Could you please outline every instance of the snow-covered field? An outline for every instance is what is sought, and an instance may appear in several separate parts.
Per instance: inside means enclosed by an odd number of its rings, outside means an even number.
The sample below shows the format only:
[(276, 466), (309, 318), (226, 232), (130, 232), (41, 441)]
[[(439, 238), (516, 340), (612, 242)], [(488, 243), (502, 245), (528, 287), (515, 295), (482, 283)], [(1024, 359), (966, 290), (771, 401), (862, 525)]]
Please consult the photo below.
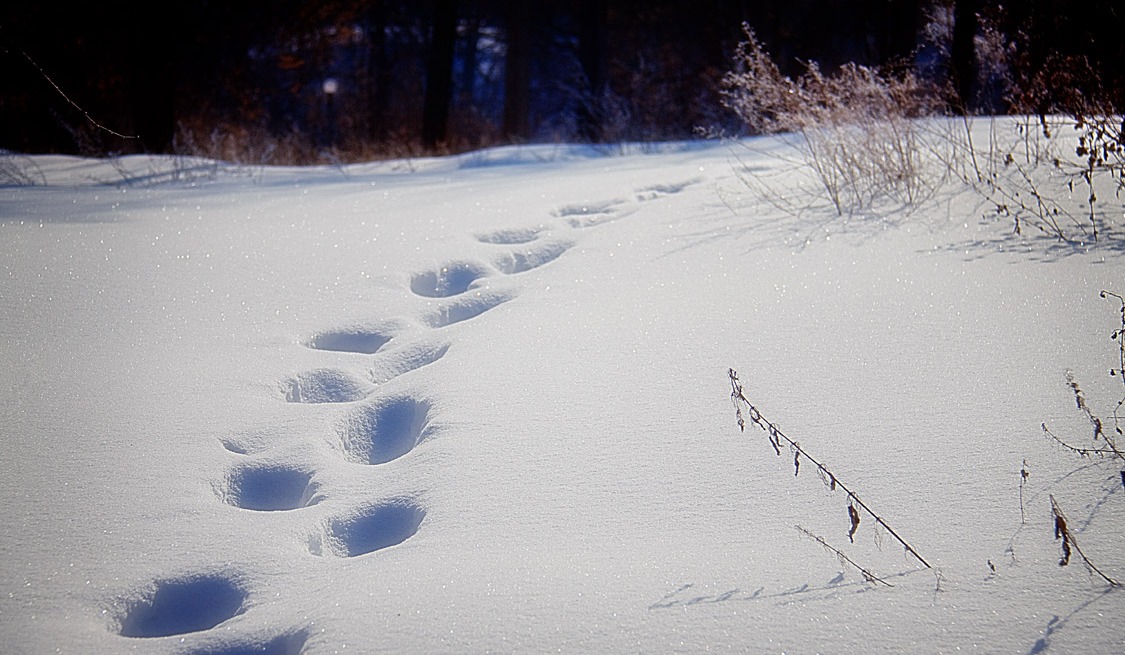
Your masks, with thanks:
[[(918, 211), (844, 220), (827, 211), (791, 215), (750, 195), (736, 171), (775, 165), (769, 140), (744, 146), (700, 142), (608, 151), (567, 145), (503, 148), (455, 157), (327, 168), (192, 169), (192, 161), (134, 158), (111, 162), (60, 157), (24, 159), (45, 185), (0, 188), (0, 591), (0, 649), (7, 653), (739, 652), (756, 653), (1119, 653), (1125, 651), (1125, 595), (1074, 562), (1061, 568), (1048, 498), (1056, 497), (1082, 550), (1109, 576), (1125, 579), (1125, 495), (1116, 463), (1079, 458), (1051, 442), (1039, 426), (1087, 446), (1091, 429), (1066, 381), (1071, 370), (1092, 410), (1107, 418), (1122, 395), (1111, 331), (1120, 325), (1120, 307), (1098, 291), (1125, 292), (1125, 240), (1069, 245), (1013, 235), (1009, 220), (989, 217), (972, 194), (943, 193)], [(847, 497), (824, 486), (808, 464), (795, 476), (791, 451), (777, 458), (764, 432), (736, 424), (728, 368), (736, 369), (754, 406), (829, 468), (934, 566), (926, 569), (865, 516), (850, 543)], [(893, 586), (872, 584), (796, 527), (815, 533)]]

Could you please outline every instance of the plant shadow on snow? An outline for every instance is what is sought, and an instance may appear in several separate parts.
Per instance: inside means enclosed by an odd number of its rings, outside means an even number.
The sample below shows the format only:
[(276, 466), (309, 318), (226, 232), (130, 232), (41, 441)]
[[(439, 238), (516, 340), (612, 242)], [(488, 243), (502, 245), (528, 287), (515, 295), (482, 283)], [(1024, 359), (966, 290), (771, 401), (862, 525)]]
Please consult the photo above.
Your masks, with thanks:
[(135, 598), (124, 603), (125, 607), (116, 631), (124, 637), (148, 638), (178, 635), (207, 630), (243, 613), (247, 593), (233, 576), (221, 574), (204, 574), (180, 578), (155, 581)]
[(964, 240), (935, 248), (936, 251), (959, 254), (967, 261), (978, 261), (994, 255), (1009, 253), (1021, 254), (1031, 261), (1046, 263), (1062, 261), (1071, 257), (1101, 253), (1107, 256), (1116, 257), (1125, 256), (1125, 235), (1115, 239), (1101, 238), (1096, 242), (1068, 242), (1046, 236), (1024, 237), (1010, 233), (985, 238)]
[(1071, 619), (1088, 609), (1093, 605), (1114, 593), (1120, 593), (1120, 590), (1112, 587), (1107, 587), (1094, 596), (1087, 599), (1073, 609), (1064, 618), (1054, 614), (1043, 629), (1043, 636), (1038, 639), (1028, 651), (1027, 655), (1041, 655), (1051, 650), (1051, 638), (1058, 632), (1066, 627)]
[[(659, 610), (692, 606), (732, 602), (762, 602), (774, 600), (786, 605), (790, 602), (813, 600), (827, 600), (838, 597), (843, 594), (860, 594), (875, 590), (873, 584), (863, 581), (845, 582), (843, 571), (835, 577), (822, 585), (805, 584), (789, 589), (767, 593), (765, 587), (761, 586), (751, 592), (736, 588), (717, 594), (705, 594), (693, 595), (694, 583), (687, 583), (666, 594), (657, 601), (648, 606), (648, 610)], [(883, 579), (897, 579), (923, 572), (920, 570), (909, 570), (886, 576)]]

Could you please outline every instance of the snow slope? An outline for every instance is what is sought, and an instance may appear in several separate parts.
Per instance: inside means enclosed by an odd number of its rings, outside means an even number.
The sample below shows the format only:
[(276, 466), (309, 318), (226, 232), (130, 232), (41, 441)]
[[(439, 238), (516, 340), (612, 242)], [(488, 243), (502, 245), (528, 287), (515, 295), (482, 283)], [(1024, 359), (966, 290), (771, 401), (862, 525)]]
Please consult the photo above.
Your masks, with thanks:
[[(0, 433), (4, 446), (0, 484), (0, 636), (6, 653), (287, 653), (406, 652), (1109, 653), (1125, 651), (1125, 596), (1076, 564), (1060, 568), (1047, 495), (1066, 509), (1082, 549), (1106, 572), (1125, 579), (1125, 494), (1113, 463), (1078, 459), (1047, 440), (1039, 424), (1083, 443), (1091, 432), (1065, 380), (1071, 370), (1093, 409), (1107, 416), (1122, 394), (1113, 366), (1118, 310), (1099, 290), (1125, 291), (1125, 256), (1114, 242), (1067, 247), (1014, 236), (1007, 222), (985, 218), (968, 195), (946, 194), (919, 212), (844, 221), (827, 213), (797, 218), (753, 197), (737, 179), (737, 166), (771, 167), (775, 160), (712, 142), (615, 150), (562, 146), (503, 148), (458, 157), (315, 169), (234, 169), (185, 160), (30, 158), (45, 185), (0, 188)], [(826, 464), (935, 566), (929, 571), (866, 521), (849, 544), (846, 498), (825, 488), (808, 465), (795, 478), (791, 453), (778, 459), (761, 431), (739, 432), (729, 398), (728, 367), (736, 368), (754, 405)], [(872, 585), (794, 527), (799, 523), (894, 585)], [(1029, 471), (1021, 523), (1020, 469)]]

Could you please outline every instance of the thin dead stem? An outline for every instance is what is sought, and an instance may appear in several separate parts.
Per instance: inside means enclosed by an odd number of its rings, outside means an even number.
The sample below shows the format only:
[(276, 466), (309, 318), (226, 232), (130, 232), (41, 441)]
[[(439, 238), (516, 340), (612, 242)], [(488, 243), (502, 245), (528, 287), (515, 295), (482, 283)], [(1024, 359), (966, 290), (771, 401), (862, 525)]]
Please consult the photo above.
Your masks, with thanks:
[(1117, 587), (1119, 583), (1105, 574), (1093, 564), (1081, 549), (1069, 529), (1066, 517), (1053, 495), (1049, 495), (1054, 523), (1055, 540), (1061, 540), (1062, 556), (1059, 562), (1060, 567), (1068, 565), (1073, 552), (1077, 552), (1089, 570), (1095, 573), (1112, 586)]
[[(778, 429), (776, 425), (764, 418), (761, 413), (745, 396), (737, 373), (732, 367), (728, 372), (732, 388), (731, 398), (736, 410), (737, 421), (741, 430), (745, 430), (747, 415), (750, 421), (766, 432), (770, 445), (779, 457), (782, 453), (782, 445), (787, 446), (794, 454), (795, 475), (799, 474), (800, 458), (803, 457), (817, 469), (822, 480), (828, 480), (830, 490), (835, 491), (837, 487), (846, 493), (849, 501), (848, 508), (850, 527), (849, 538), (853, 538), (859, 524), (859, 513), (857, 508), (861, 509), (903, 546), (906, 551), (927, 568), (933, 568), (922, 556), (846, 485), (840, 481), (827, 467)], [(746, 417), (743, 412), (743, 406), (746, 410)]]
[(800, 533), (816, 541), (823, 547), (836, 555), (842, 566), (850, 566), (859, 571), (866, 581), (873, 584), (877, 583), (890, 587), (895, 586), (875, 575), (867, 569), (858, 564), (841, 551), (828, 543), (826, 540), (797, 524), (796, 528)]

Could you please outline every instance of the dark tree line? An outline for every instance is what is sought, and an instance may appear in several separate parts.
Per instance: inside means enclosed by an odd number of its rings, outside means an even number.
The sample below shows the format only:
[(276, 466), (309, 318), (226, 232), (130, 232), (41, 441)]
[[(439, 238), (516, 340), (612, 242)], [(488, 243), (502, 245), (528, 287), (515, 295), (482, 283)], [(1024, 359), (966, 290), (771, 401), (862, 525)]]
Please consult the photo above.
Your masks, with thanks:
[[(207, 149), (207, 143), (235, 137), (258, 143), (287, 137), (301, 141), (310, 153), (333, 148), (359, 156), (463, 149), (498, 143), (552, 140), (603, 142), (691, 138), (698, 127), (740, 128), (721, 107), (719, 82), (742, 35), (741, 23), (748, 22), (785, 71), (798, 74), (804, 62), (817, 61), (826, 69), (845, 62), (914, 67), (955, 86), (963, 111), (1050, 110), (1053, 105), (1097, 96), (1119, 108), (1125, 103), (1120, 72), (1125, 61), (1122, 13), (1113, 0), (1031, 0), (1003, 5), (989, 0), (788, 0), (616, 2), (612, 0), (542, 0), (532, 3), (491, 0), (239, 0), (185, 0), (172, 6), (110, 1), (60, 7), (47, 3), (11, 3), (0, 11), (0, 147), (19, 151), (96, 154)], [(990, 34), (1008, 49), (1007, 75), (1035, 93), (999, 93), (986, 72), (984, 47)], [(934, 20), (946, 22), (945, 41), (934, 43)], [(116, 132), (139, 137), (122, 139), (96, 126), (95, 121)], [(1050, 76), (1069, 75), (1063, 92)]]

